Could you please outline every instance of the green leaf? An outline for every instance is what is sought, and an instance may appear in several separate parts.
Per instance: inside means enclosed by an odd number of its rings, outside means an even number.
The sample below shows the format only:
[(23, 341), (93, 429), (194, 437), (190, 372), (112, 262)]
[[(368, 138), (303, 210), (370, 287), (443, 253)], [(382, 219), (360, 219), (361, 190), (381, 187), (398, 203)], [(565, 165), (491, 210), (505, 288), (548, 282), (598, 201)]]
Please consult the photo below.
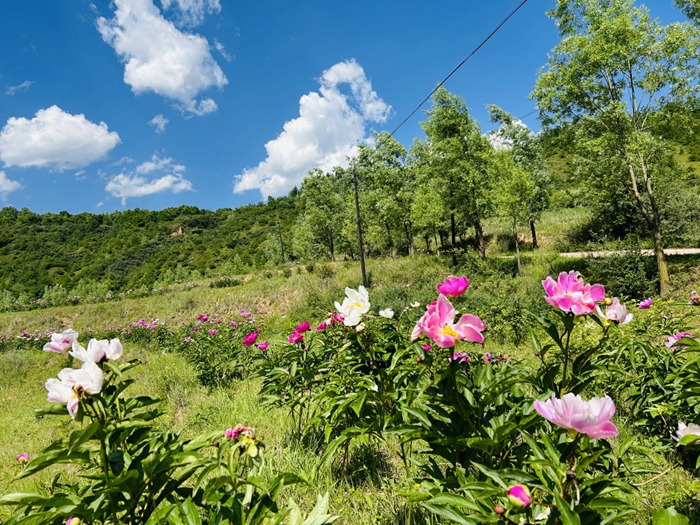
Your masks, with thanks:
[(554, 497), (556, 506), (560, 513), (562, 522), (563, 525), (581, 525), (580, 519), (577, 513), (572, 510), (569, 503), (564, 500), (559, 494), (558, 492), (555, 492)]
[(671, 508), (655, 510), (652, 516), (652, 525), (687, 525), (690, 523), (687, 517), (678, 513), (672, 506)]

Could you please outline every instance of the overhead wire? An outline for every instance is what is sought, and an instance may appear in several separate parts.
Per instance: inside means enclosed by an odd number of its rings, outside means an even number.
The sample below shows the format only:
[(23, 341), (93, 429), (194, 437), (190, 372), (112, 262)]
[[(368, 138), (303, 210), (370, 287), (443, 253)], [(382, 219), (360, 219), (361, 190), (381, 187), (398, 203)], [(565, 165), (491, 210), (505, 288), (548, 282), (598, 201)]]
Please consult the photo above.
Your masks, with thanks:
[(389, 134), (392, 136), (430, 99), (445, 83), (448, 80), (472, 57), (506, 24), (529, 0), (523, 0), (483, 39), (443, 80), (413, 109), (413, 111)]

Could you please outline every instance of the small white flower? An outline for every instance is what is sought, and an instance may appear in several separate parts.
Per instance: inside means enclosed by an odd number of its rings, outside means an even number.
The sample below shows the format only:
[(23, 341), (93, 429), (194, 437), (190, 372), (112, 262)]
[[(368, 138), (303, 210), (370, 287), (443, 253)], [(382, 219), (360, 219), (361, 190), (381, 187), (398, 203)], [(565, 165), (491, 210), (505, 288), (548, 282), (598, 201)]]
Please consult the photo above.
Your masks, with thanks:
[(365, 327), (365, 323), (361, 323), (355, 327), (357, 332), (361, 332), (365, 330), (366, 326)]
[(386, 309), (379, 311), (379, 315), (385, 318), (390, 319), (394, 317), (394, 313), (393, 309), (389, 308), (386, 308)]
[(378, 385), (375, 384), (370, 387), (370, 389), (371, 391), (378, 392)]
[(412, 302), (411, 305), (411, 307), (415, 308), (420, 306), (420, 303), (418, 302)]

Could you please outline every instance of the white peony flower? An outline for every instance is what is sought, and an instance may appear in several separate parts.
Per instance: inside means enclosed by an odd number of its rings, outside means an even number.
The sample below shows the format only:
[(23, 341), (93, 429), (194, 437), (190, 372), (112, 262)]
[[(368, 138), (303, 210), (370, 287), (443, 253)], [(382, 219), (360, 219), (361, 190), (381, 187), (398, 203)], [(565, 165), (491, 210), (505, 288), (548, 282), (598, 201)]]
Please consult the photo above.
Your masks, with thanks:
[(99, 363), (103, 361), (112, 361), (120, 358), (123, 352), (123, 348), (120, 339), (104, 340), (90, 339), (87, 350), (78, 343), (73, 343), (73, 348), (70, 355), (79, 360), (85, 362)]
[(386, 309), (379, 311), (379, 315), (388, 319), (390, 319), (394, 317), (394, 313), (393, 309), (389, 308), (386, 308)]
[(678, 426), (677, 437), (678, 441), (682, 440), (686, 435), (694, 435), (700, 438), (700, 425), (692, 423), (687, 425), (679, 421)]
[(346, 297), (342, 304), (335, 302), (336, 308), (343, 317), (345, 326), (356, 326), (361, 322), (362, 316), (370, 310), (370, 304), (367, 291), (364, 286), (360, 286), (357, 291), (348, 287), (345, 291)]
[(51, 335), (51, 341), (45, 344), (43, 348), (44, 351), (59, 353), (66, 353), (77, 340), (79, 334), (74, 330), (68, 329), (60, 333), (55, 333)]
[(50, 378), (45, 385), (48, 392), (47, 398), (49, 402), (54, 402), (65, 403), (71, 417), (75, 418), (81, 400), (84, 393), (95, 395), (101, 392), (103, 381), (103, 372), (94, 362), (88, 361), (79, 369), (64, 368), (58, 375), (58, 379), (54, 378)]

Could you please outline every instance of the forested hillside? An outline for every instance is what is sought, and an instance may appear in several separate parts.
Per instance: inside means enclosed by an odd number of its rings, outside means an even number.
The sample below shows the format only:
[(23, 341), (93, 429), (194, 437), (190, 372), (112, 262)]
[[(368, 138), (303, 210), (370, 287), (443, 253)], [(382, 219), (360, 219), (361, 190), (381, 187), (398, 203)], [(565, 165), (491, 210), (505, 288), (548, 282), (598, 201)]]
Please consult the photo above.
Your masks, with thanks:
[[(632, 236), (644, 243), (650, 233), (629, 189), (615, 173), (620, 167), (588, 160), (577, 150), (576, 133), (564, 127), (536, 135), (498, 107), (490, 107), (492, 120), (501, 126), (487, 135), (469, 114), (461, 98), (443, 90), (438, 93), (424, 123), (425, 139), (416, 139), (409, 151), (387, 133), (376, 134), (374, 147), (361, 146), (356, 165), (366, 252), (371, 256), (401, 256), (420, 251), (438, 254), (470, 249), (484, 257), (491, 238), (484, 228), (493, 218), (510, 225), (501, 233), (511, 237), (510, 250), (516, 250), (515, 240), (536, 248), (537, 223), (545, 209), (589, 208), (591, 221), (567, 233), (567, 248), (580, 249), (591, 243), (600, 245)], [(0, 211), (0, 297), (2, 304), (22, 304), (59, 294), (62, 302), (72, 297), (87, 298), (190, 281), (203, 277), (231, 276), (296, 261), (334, 260), (358, 256), (351, 169), (336, 168), (332, 173), (314, 172), (287, 196), (235, 209), (206, 210), (188, 206), (155, 211), (137, 209), (101, 214), (38, 213), (7, 207)], [(659, 140), (663, 140), (667, 152), (655, 167), (666, 246), (694, 246), (700, 243), (699, 170), (700, 162), (700, 110), (687, 111), (684, 122), (659, 122)], [(455, 149), (454, 135), (472, 137)]]
[(180, 272), (180, 278), (188, 278), (191, 273), (206, 274), (215, 268), (232, 273), (241, 273), (246, 266), (252, 267), (280, 257), (280, 238), (289, 237), (299, 211), (299, 200), (294, 192), (291, 196), (239, 208), (211, 211), (185, 206), (158, 211), (136, 210), (98, 214), (37, 214), (25, 209), (4, 208), (0, 212), (0, 288), (16, 294), (26, 294), (31, 299), (41, 296), (45, 286), (60, 284), (69, 290), (82, 282), (84, 286), (116, 291), (153, 285), (164, 278), (169, 269), (173, 273)]

